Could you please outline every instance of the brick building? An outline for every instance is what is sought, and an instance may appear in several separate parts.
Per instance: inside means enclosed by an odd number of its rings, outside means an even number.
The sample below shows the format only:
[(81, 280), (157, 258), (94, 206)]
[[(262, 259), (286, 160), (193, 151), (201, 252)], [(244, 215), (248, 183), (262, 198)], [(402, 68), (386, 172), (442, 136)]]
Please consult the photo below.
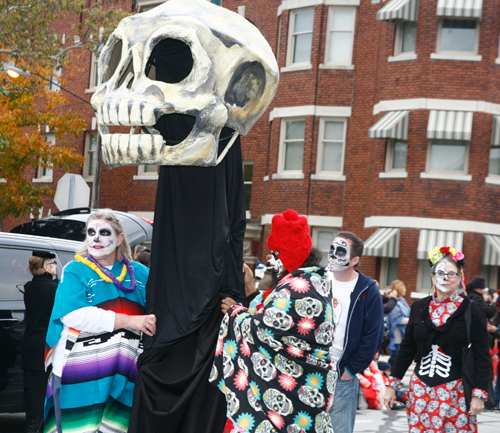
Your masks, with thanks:
[[(245, 255), (249, 263), (266, 255), (265, 241), (270, 233), (272, 215), (291, 208), (308, 217), (314, 244), (326, 253), (335, 234), (340, 228), (357, 233), (367, 244), (360, 270), (379, 280), (382, 288), (398, 277), (409, 287), (408, 299), (427, 295), (430, 283), (426, 252), (435, 246), (451, 245), (464, 252), (467, 262), (466, 277), (484, 274), (490, 287), (498, 288), (500, 256), (500, 113), (499, 65), (500, 3), (486, 0), (387, 0), (223, 0), (223, 6), (244, 16), (260, 29), (276, 55), (281, 73), (278, 92), (268, 111), (242, 140), (248, 203)], [(156, 167), (122, 167), (103, 171), (100, 205), (152, 217), (157, 179)], [(68, 87), (89, 98), (95, 86), (95, 60), (89, 55), (80, 55), (77, 63), (87, 70), (68, 82)], [(90, 107), (84, 107), (90, 129), (74, 145), (88, 156), (82, 175), (92, 184), (92, 147), (95, 125)], [(123, 0), (122, 9), (140, 11), (159, 3), (152, 1)], [(4, 221), (4, 230), (16, 225), (18, 221)], [(62, 175), (54, 171), (53, 182)]]

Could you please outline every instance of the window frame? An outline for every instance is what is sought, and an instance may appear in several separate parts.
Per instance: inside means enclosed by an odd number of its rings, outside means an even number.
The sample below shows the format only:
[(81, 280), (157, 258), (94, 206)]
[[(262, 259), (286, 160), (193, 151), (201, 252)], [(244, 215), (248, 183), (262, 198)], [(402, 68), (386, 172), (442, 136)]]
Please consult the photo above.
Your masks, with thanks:
[[(41, 166), (38, 166), (36, 170), (36, 176), (32, 181), (32, 182), (39, 183), (53, 183), (53, 174), (54, 166), (52, 165), (51, 173), (50, 176), (49, 176), (43, 172), (48, 169)], [(51, 146), (55, 146), (56, 140), (55, 134), (50, 132), (48, 132), (44, 134), (44, 135), (47, 140), (51, 142)]]
[[(90, 130), (85, 132), (85, 139), (84, 154), (85, 160), (82, 169), (82, 176), (86, 182), (94, 182), (94, 175), (89, 174), (89, 160), (88, 156), (90, 151), (91, 136), (95, 136), (97, 145), (97, 130)], [(97, 153), (95, 149), (93, 152)]]
[(492, 149), (499, 149), (500, 151), (500, 145), (494, 145), (490, 144), (490, 152), (488, 160), (488, 173), (487, 177), (489, 178), (500, 179), (500, 173), (498, 174), (494, 174), (490, 172), (490, 167), (489, 167), (491, 160), (491, 153)]
[(290, 16), (288, 29), (287, 46), (286, 67), (303, 68), (307, 68), (311, 67), (311, 61), (313, 41), (312, 39), (311, 43), (311, 48), (310, 57), (308, 62), (294, 62), (295, 46), (294, 42), (295, 40), (295, 35), (294, 31), (296, 15), (303, 13), (313, 11), (313, 23), (311, 31), (312, 37), (314, 37), (314, 27), (315, 7), (308, 7), (304, 8), (290, 10)]
[[(392, 283), (391, 281), (391, 284), (387, 284), (387, 279), (389, 275), (389, 260), (393, 259), (395, 260), (399, 260), (399, 258), (385, 257), (381, 257), (380, 278), (379, 285), (379, 289), (383, 291), (384, 291), (390, 288)], [(398, 264), (398, 273), (399, 271), (399, 262)]]
[[(416, 53), (416, 41), (415, 44), (415, 49), (412, 51), (402, 52), (402, 48), (404, 37), (404, 25), (412, 21), (401, 20), (397, 20), (396, 25), (395, 34), (394, 53), (394, 57), (404, 56), (405, 57), (414, 57)], [(416, 21), (414, 25), (417, 25)]]
[(52, 91), (56, 91), (61, 90), (62, 67), (55, 70), (54, 69), (54, 74), (50, 79), (49, 90)]
[[(439, 56), (444, 56), (461, 58), (462, 57), (473, 57), (478, 56), (479, 43), (480, 29), (480, 20), (476, 18), (462, 17), (458, 18), (454, 17), (439, 17), (438, 28), (436, 42), (436, 49), (435, 54)], [(476, 28), (474, 44), (474, 51), (459, 51), (441, 50), (441, 38), (443, 27), (443, 23), (445, 19), (449, 20), (462, 21), (475, 21), (476, 25)]]
[[(340, 227), (315, 226), (311, 227), (312, 246), (319, 249), (323, 254), (324, 252), (328, 253), (330, 249), (329, 247), (328, 250), (321, 250), (318, 245), (318, 233), (321, 231), (330, 231), (334, 233), (334, 234), (331, 240), (333, 241), (337, 234), (340, 230)], [(326, 266), (326, 264), (324, 265), (321, 266)]]
[[(250, 208), (252, 193), (251, 193), (253, 182), (253, 176), (254, 160), (243, 160), (242, 165), (243, 163), (243, 179), (244, 187), (245, 189), (246, 185), (250, 185), (250, 200), (248, 205), (248, 209), (246, 209), (246, 217), (248, 220), (251, 216), (250, 212)], [(245, 166), (249, 165), (253, 166), (252, 167), (252, 177), (251, 181), (245, 180)], [(246, 196), (245, 194), (245, 198), (246, 200)]]
[[(459, 176), (468, 175), (469, 166), (470, 148), (470, 141), (464, 140), (455, 140), (433, 139), (428, 139), (427, 153), (426, 158), (426, 164), (425, 173), (432, 174), (456, 175)], [(466, 146), (465, 158), (463, 171), (449, 170), (442, 170), (430, 169), (432, 145), (436, 141), (464, 142)]]
[(280, 139), (278, 161), (278, 169), (277, 171), (278, 175), (293, 176), (291, 177), (297, 176), (303, 178), (304, 164), (301, 170), (285, 170), (286, 144), (285, 142), (286, 138), (286, 128), (287, 122), (296, 121), (304, 121), (304, 128), (303, 151), (303, 156), (305, 151), (306, 138), (306, 131), (307, 121), (306, 116), (299, 116), (293, 117), (282, 118), (281, 121)]
[(430, 283), (430, 287), (423, 287), (422, 274), (424, 266), (425, 267), (427, 267), (430, 271), (430, 267), (428, 261), (429, 260), (422, 259), (418, 259), (417, 273), (416, 292), (421, 293), (419, 294), (424, 293), (432, 294), (432, 286)]
[[(326, 33), (325, 49), (324, 58), (324, 65), (331, 68), (335, 68), (336, 66), (343, 67), (349, 66), (353, 65), (354, 39), (355, 39), (356, 15), (357, 11), (355, 6), (338, 6), (329, 6)], [(352, 33), (352, 40), (350, 60), (349, 62), (340, 62), (330, 61), (329, 56), (330, 52), (331, 38), (331, 34), (333, 31), (331, 28), (333, 21), (333, 15), (335, 10), (339, 10), (342, 9), (349, 9), (353, 10)]]
[(137, 168), (137, 174), (133, 176), (133, 180), (158, 180), (159, 176), (158, 169), (159, 169), (159, 165), (153, 164), (150, 166), (155, 166), (157, 170), (156, 169), (156, 173), (150, 171), (146, 171), (146, 167), (149, 165), (138, 165)]
[[(320, 117), (320, 123), (318, 133), (317, 154), (316, 171), (316, 175), (338, 178), (345, 177), (344, 174), (345, 154), (346, 148), (347, 126), (347, 118), (343, 117)], [(324, 139), (325, 127), (325, 123), (329, 121), (343, 122), (342, 158), (341, 165), (341, 169), (339, 172), (335, 171), (331, 171), (323, 170), (323, 161), (325, 138)]]
[[(388, 138), (386, 142), (386, 154), (385, 173), (400, 173), (402, 174), (407, 172), (408, 152), (408, 140), (403, 140), (392, 138)], [(407, 148), (407, 156), (405, 165), (405, 169), (397, 168), (392, 168), (393, 163), (394, 159), (394, 148), (396, 141), (406, 142)]]

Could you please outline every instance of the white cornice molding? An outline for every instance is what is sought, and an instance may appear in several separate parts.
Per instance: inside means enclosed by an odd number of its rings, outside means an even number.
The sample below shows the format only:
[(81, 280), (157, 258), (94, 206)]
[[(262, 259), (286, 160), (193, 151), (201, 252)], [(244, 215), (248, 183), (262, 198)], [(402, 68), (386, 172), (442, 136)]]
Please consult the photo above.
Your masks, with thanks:
[(270, 113), (269, 121), (271, 121), (275, 118), (285, 118), (307, 116), (330, 117), (351, 117), (352, 108), (348, 106), (324, 106), (307, 105), (303, 106), (283, 107), (274, 108)]
[[(310, 226), (329, 227), (339, 228), (342, 227), (343, 221), (343, 217), (327, 216), (305, 215), (301, 215), (306, 217)], [(261, 225), (271, 224), (274, 214), (266, 214), (261, 217)]]
[(279, 17), (284, 10), (296, 9), (314, 6), (323, 4), (327, 5), (350, 6), (360, 6), (360, 0), (283, 0), (281, 4), (278, 8), (277, 14)]
[(408, 228), (452, 231), (469, 232), (496, 235), (500, 235), (500, 224), (488, 223), (475, 221), (429, 218), (397, 216), (374, 216), (365, 218), (364, 228), (380, 227)]
[(482, 112), (495, 115), (500, 115), (500, 104), (497, 104), (484, 101), (459, 100), (447, 99), (418, 98), (413, 99), (405, 99), (381, 101), (374, 105), (373, 112), (374, 115), (387, 111), (414, 110), (422, 109), (425, 110), (442, 110), (459, 111)]

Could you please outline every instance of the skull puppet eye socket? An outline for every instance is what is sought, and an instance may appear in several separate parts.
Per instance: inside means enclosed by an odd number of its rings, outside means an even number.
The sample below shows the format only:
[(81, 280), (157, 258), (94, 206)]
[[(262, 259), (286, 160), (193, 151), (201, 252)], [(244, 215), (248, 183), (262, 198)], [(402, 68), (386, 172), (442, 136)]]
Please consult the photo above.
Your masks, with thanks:
[(115, 39), (115, 44), (111, 50), (111, 54), (110, 59), (105, 70), (105, 76), (102, 82), (107, 82), (112, 77), (116, 70), (120, 62), (121, 58), (121, 54), (123, 45), (122, 40), (117, 38), (118, 37), (113, 36)]
[(190, 75), (194, 63), (192, 54), (188, 45), (182, 41), (170, 38), (166, 38), (159, 41), (156, 45), (147, 63), (145, 72), (148, 78), (152, 80), (159, 81), (172, 84), (180, 82)]

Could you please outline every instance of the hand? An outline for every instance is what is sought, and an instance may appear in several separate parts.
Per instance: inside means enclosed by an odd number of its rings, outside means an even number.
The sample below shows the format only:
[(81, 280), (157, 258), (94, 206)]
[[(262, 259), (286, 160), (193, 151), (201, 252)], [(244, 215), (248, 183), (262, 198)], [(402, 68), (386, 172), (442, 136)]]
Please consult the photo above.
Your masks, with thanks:
[(344, 370), (344, 371), (340, 379), (343, 380), (352, 380), (353, 378), (354, 377), (350, 375), (347, 370)]
[(395, 290), (391, 290), (389, 294), (389, 298), (394, 298), (396, 299), (398, 295), (398, 292)]
[(235, 302), (232, 298), (227, 297), (222, 300), (221, 309), (222, 313), (225, 314), (227, 314), (226, 313), (230, 307), (236, 304), (236, 300)]
[(472, 399), (470, 405), (470, 409), (468, 413), (470, 415), (476, 415), (480, 413), (484, 408), (484, 400), (481, 398), (476, 397), (472, 397)]
[(387, 409), (387, 410), (391, 411), (396, 397), (396, 390), (392, 387), (387, 385), (386, 389), (383, 400), (384, 400), (384, 404)]
[(255, 287), (253, 283), (253, 274), (250, 268), (245, 264), (243, 264), (243, 271), (245, 274), (245, 296), (248, 296), (247, 297), (256, 292), (257, 289)]
[(488, 332), (493, 333), (495, 333), (497, 331), (497, 327), (493, 325), (491, 325), (488, 321), (487, 326), (487, 328)]
[(130, 328), (131, 329), (138, 330), (149, 336), (153, 336), (156, 332), (156, 317), (154, 314), (144, 315), (128, 315), (117, 313), (115, 315), (115, 324), (114, 329)]
[(497, 302), (499, 296), (498, 292), (494, 292), (493, 296), (492, 297), (492, 302), (495, 303)]

